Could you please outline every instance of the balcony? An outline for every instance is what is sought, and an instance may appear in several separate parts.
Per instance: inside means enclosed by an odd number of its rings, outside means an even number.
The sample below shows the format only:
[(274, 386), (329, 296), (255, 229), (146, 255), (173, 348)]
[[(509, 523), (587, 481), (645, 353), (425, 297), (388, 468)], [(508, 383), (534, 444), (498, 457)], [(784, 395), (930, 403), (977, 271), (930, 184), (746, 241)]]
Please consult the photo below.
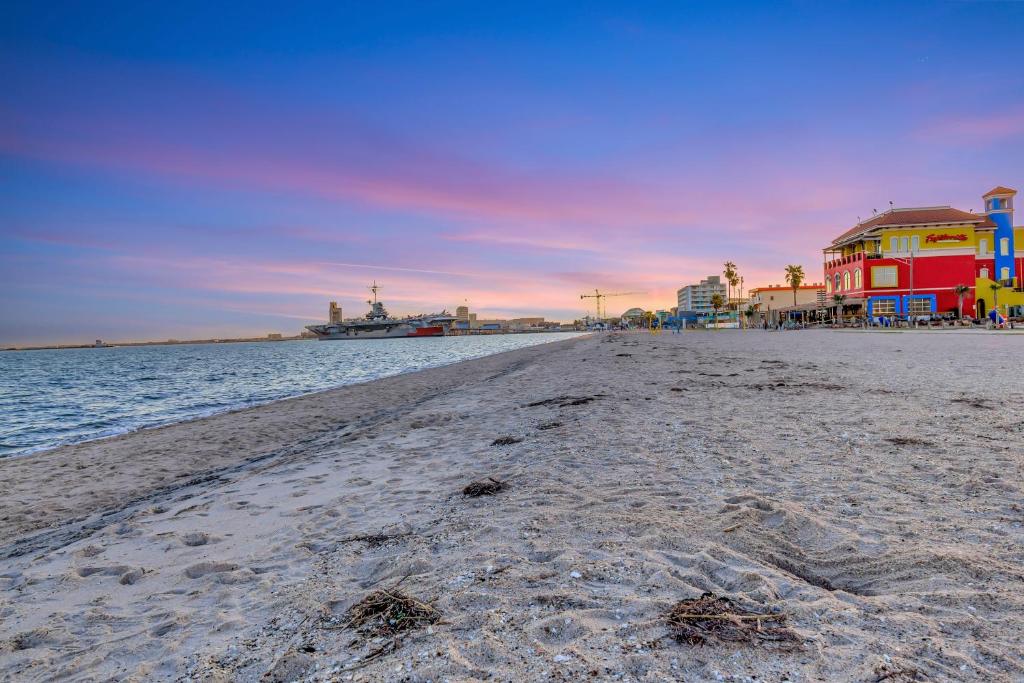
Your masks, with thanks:
[(874, 255), (870, 255), (865, 252), (857, 252), (857, 253), (832, 260), (825, 263), (825, 269), (828, 270), (854, 264), (859, 264), (868, 256), (874, 257)]

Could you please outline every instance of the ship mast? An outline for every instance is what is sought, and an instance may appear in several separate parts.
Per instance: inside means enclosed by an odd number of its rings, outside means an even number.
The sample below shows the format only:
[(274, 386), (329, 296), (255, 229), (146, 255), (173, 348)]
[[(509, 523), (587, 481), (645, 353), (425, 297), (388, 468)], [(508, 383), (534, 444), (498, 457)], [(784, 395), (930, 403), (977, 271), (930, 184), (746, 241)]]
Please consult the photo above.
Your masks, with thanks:
[(372, 305), (377, 303), (377, 294), (379, 287), (374, 279), (372, 286), (368, 288), (373, 293), (373, 297), (372, 301), (368, 300), (367, 303)]

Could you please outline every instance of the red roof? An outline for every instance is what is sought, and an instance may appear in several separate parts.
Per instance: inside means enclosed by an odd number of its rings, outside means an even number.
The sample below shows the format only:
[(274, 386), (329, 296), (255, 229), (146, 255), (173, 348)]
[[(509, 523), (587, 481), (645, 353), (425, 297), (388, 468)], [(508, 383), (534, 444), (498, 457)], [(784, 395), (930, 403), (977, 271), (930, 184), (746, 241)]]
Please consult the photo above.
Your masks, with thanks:
[(1016, 190), (1008, 188), (1001, 186), (997, 186), (984, 195), (983, 194), (983, 198), (987, 198), (992, 196), (1003, 195), (1016, 195)]
[(946, 206), (940, 207), (902, 208), (887, 211), (859, 224), (841, 235), (831, 243), (835, 245), (875, 229), (890, 227), (905, 227), (950, 224), (975, 224), (974, 227), (995, 227), (986, 215), (981, 215), (963, 211)]

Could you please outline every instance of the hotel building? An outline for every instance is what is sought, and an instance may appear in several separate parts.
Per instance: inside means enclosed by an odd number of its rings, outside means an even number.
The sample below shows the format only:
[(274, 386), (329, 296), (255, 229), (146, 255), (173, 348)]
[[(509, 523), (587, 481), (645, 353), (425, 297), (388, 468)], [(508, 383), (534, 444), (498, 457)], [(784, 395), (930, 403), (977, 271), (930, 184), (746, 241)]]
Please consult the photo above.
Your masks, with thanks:
[(683, 287), (677, 291), (677, 303), (679, 311), (692, 311), (703, 314), (710, 313), (714, 310), (711, 304), (711, 298), (716, 293), (721, 295), (723, 303), (726, 299), (727, 291), (726, 284), (722, 282), (720, 276), (710, 276), (698, 284), (688, 285)]
[(985, 213), (977, 214), (945, 206), (891, 209), (860, 223), (838, 237), (823, 250), (826, 297), (830, 300), (835, 293), (845, 295), (845, 306), (863, 306), (862, 310), (871, 317), (956, 313), (958, 305), (957, 285), (965, 285), (968, 289), (963, 298), (963, 316), (984, 317), (995, 304), (1003, 312), (1020, 314), (1024, 301), (1021, 278), (1024, 267), (1024, 228), (1013, 226), (1013, 201), (1016, 191), (1005, 187), (997, 187), (983, 196)]

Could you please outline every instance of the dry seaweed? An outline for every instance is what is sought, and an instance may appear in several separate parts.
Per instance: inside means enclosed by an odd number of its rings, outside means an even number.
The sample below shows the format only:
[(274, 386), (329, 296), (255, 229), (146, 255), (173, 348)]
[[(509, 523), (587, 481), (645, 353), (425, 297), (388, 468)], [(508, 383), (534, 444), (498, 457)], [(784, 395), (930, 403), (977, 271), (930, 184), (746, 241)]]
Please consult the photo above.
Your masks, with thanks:
[(384, 545), (389, 541), (409, 535), (408, 533), (403, 533), (389, 534), (381, 532), (376, 534), (364, 534), (349, 536), (340, 540), (340, 543), (361, 542), (365, 542), (368, 547), (375, 548)]
[(594, 396), (562, 396), (541, 400), (526, 404), (525, 407), (536, 407), (554, 405), (561, 407), (566, 407), (584, 405), (604, 396), (604, 394), (598, 394)]
[(785, 626), (786, 614), (761, 613), (740, 610), (727, 598), (708, 592), (698, 598), (680, 601), (667, 613), (666, 618), (672, 635), (678, 642), (693, 645), (703, 645), (712, 640), (764, 645), (775, 645), (790, 649), (797, 647), (800, 641), (796, 633)]
[(887, 441), (895, 445), (922, 445), (927, 446), (934, 445), (932, 442), (914, 437), (891, 437), (884, 439)]
[(381, 589), (371, 593), (350, 608), (347, 614), (348, 620), (342, 628), (355, 628), (362, 635), (368, 638), (397, 636), (403, 633), (437, 623), (440, 618), (440, 612), (432, 606), (395, 589)]
[(506, 488), (506, 484), (489, 476), (486, 480), (472, 482), (463, 489), (463, 494), (470, 497), (478, 497), (484, 495), (492, 495)]
[(498, 438), (494, 440), (491, 444), (491, 446), (496, 446), (511, 445), (522, 441), (524, 439), (508, 435), (507, 435)]

